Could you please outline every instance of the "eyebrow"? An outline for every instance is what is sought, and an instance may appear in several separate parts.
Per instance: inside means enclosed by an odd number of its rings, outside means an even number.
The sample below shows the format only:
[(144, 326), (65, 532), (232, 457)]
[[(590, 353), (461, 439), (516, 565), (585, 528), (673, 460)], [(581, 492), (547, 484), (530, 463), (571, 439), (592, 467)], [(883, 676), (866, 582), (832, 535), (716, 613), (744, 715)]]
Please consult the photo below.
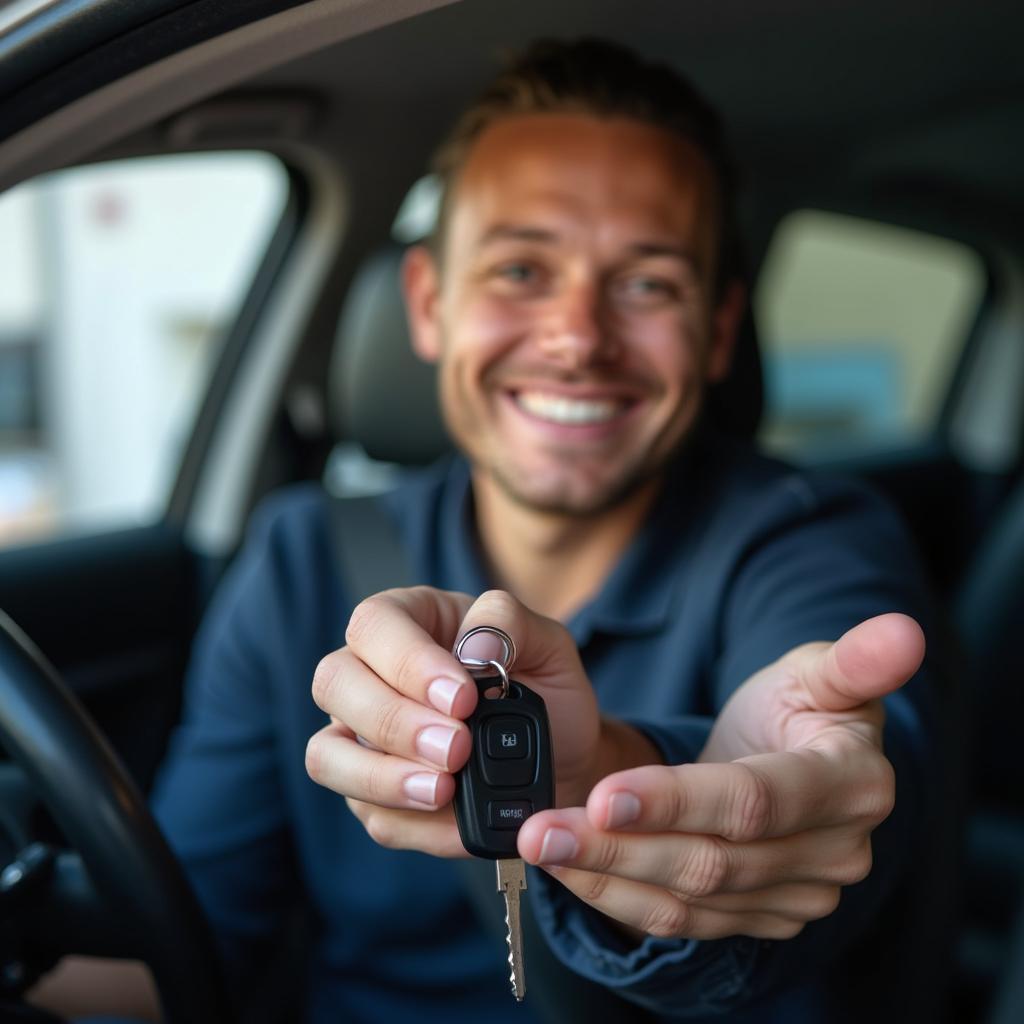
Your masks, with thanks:
[(632, 252), (641, 257), (659, 257), (666, 256), (675, 258), (695, 269), (699, 269), (699, 264), (693, 253), (684, 246), (669, 243), (653, 242), (638, 242), (629, 247)]
[(479, 249), (495, 241), (510, 240), (527, 241), (553, 244), (559, 242), (559, 235), (555, 232), (548, 229), (523, 225), (516, 225), (499, 223), (488, 229), (478, 243)]
[[(507, 240), (531, 242), (552, 245), (560, 242), (560, 236), (556, 231), (536, 226), (500, 223), (489, 228), (481, 238), (477, 246), (481, 249), (494, 242)], [(699, 270), (699, 263), (691, 251), (684, 246), (662, 242), (642, 241), (631, 244), (628, 248), (631, 254), (641, 257), (669, 257), (677, 259), (686, 264), (695, 271)]]

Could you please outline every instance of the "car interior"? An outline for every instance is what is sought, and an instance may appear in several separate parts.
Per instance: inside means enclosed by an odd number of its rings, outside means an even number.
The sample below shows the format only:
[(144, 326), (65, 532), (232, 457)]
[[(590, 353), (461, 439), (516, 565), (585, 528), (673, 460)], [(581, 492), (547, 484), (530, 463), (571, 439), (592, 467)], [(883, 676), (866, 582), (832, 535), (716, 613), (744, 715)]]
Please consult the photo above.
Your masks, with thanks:
[[(741, 171), (740, 212), (752, 302), (735, 368), (710, 403), (718, 422), (799, 462), (867, 479), (899, 508), (917, 542), (943, 628), (932, 641), (943, 662), (948, 817), (932, 838), (934, 859), (906, 891), (907, 925), (880, 1018), (1001, 1024), (1024, 1019), (1024, 771), (1021, 764), (1024, 597), (1024, 122), (1024, 10), (1008, 3), (718, 2), (344, 0), (0, 4), (0, 194), (67, 169), (95, 171), (184, 154), (268, 154), (280, 172), (282, 200), (218, 329), (191, 414), (181, 422), (166, 490), (146, 515), (91, 525), (0, 538), (0, 747), (0, 874), (0, 926), (0, 1009), (65, 952), (144, 956), (152, 965), (171, 1021), (228, 1020), (201, 914), (143, 805), (179, 714), (191, 639), (217, 581), (242, 542), (250, 512), (266, 494), (298, 481), (319, 480), (336, 495), (386, 488), (398, 466), (427, 464), (448, 446), (434, 401), (432, 370), (412, 358), (397, 280), (402, 250), (430, 229), (429, 181), (423, 184), (433, 146), (506, 55), (538, 37), (603, 37), (686, 73), (723, 114)], [(871, 320), (872, 293), (851, 291), (854, 318), (831, 350), (818, 343), (817, 306), (839, 308), (829, 289), (849, 285), (848, 264), (789, 293), (816, 310), (777, 313), (780, 275), (803, 259), (791, 233), (802, 224), (861, 237), (928, 239), (974, 274), (939, 346), (929, 332), (895, 358)], [(932, 380), (922, 415), (904, 429), (900, 409), (919, 374)], [(288, 1019), (289, 980), (284, 979), (251, 1020)], [(5, 425), (0, 385), (0, 529), (3, 525), (3, 459), (21, 443)], [(912, 276), (877, 256), (875, 270), (913, 301)], [(957, 289), (944, 278), (920, 305), (936, 307)], [(786, 348), (785, 332), (812, 321), (802, 344)], [(859, 380), (864, 414), (841, 404)], [(34, 446), (47, 444), (46, 403)], [(302, 955), (301, 916), (289, 958)], [(0, 300), (0, 377), (6, 349)], [(114, 280), (108, 303), (127, 301)]]

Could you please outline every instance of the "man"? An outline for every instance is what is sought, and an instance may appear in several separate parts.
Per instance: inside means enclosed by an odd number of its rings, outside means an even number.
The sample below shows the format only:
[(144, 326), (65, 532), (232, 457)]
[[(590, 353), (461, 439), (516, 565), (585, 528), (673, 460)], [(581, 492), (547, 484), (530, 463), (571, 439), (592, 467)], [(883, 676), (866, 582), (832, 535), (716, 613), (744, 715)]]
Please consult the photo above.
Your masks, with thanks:
[[(896, 527), (867, 495), (793, 474), (701, 431), (700, 413), (707, 386), (727, 375), (745, 296), (737, 279), (729, 177), (717, 127), (702, 102), (670, 75), (600, 45), (536, 47), (464, 117), (440, 156), (445, 195), (437, 238), (405, 258), (404, 285), (414, 344), (420, 356), (439, 363), (440, 399), (449, 431), (469, 463), (427, 487), (427, 505), (455, 494), (465, 557), (479, 556), (478, 576), (443, 567), (422, 577), (469, 593), (423, 588), (376, 595), (354, 609), (344, 647), (321, 661), (312, 686), (317, 704), (333, 719), (309, 741), (306, 766), (316, 781), (347, 797), (348, 806), (374, 841), (443, 857), (464, 856), (450, 805), (456, 772), (467, 761), (471, 744), (464, 721), (476, 704), (476, 689), (451, 650), (472, 626), (501, 626), (520, 646), (515, 673), (545, 696), (552, 724), (559, 809), (534, 815), (519, 832), (519, 852), (558, 883), (538, 881), (537, 911), (556, 951), (573, 969), (662, 1015), (699, 1015), (748, 1005), (764, 1020), (760, 992), (798, 981), (810, 962), (827, 962), (872, 911), (886, 880), (865, 886), (829, 925), (782, 951), (741, 938), (702, 949), (690, 941), (730, 937), (789, 939), (841, 903), (840, 888), (866, 877), (871, 861), (870, 834), (893, 806), (891, 764), (881, 755), (882, 697), (908, 681), (924, 656), (921, 629), (902, 615), (872, 616), (885, 610), (917, 608), (906, 565), (885, 564), (904, 547)], [(643, 623), (640, 636), (617, 636), (599, 614), (622, 614), (623, 572), (631, 575), (629, 601), (668, 602), (662, 621)], [(899, 700), (907, 749), (919, 741), (911, 703)], [(708, 980), (724, 970), (730, 975), (716, 994)], [(442, 544), (450, 524), (430, 523)]]
[(922, 660), (921, 599), (900, 526), (875, 498), (858, 488), (797, 473), (717, 434), (703, 414), (708, 387), (727, 376), (743, 308), (728, 163), (715, 116), (682, 80), (607, 44), (539, 44), (512, 65), (460, 122), (438, 159), (445, 196), (433, 244), (410, 250), (403, 282), (415, 350), (438, 363), (442, 412), (463, 456), (408, 481), (381, 502), (423, 586), (357, 599), (335, 569), (328, 502), (316, 488), (285, 494), (265, 507), (202, 632), (190, 684), (187, 715), (155, 798), (156, 809), (219, 933), (239, 991), (252, 993), (294, 892), (306, 891), (318, 924), (309, 975), (309, 1020), (537, 1020), (535, 1000), (516, 1007), (507, 990), (507, 973), (477, 919), (455, 860), (464, 856), (451, 809), (455, 772), (467, 761), (475, 687), (451, 650), (469, 627), (501, 626), (519, 645), (513, 674), (545, 697), (552, 726), (558, 807), (529, 818), (518, 835), (519, 852), (532, 865), (529, 898), (553, 954), (571, 970), (661, 1018), (838, 1021), (843, 1009), (834, 983), (838, 961), (876, 916), (920, 833), (928, 759), (927, 696), (918, 668)]

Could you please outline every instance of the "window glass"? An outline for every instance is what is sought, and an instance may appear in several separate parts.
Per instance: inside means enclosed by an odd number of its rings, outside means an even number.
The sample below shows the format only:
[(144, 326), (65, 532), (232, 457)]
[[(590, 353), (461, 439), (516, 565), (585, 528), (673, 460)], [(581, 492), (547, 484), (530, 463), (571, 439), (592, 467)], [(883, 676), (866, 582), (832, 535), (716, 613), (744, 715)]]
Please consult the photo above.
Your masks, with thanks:
[(220, 343), (238, 310), (283, 209), (289, 182), (281, 162), (264, 153), (182, 155), (121, 161), (58, 172), (22, 185), (0, 197), (0, 545), (70, 531), (149, 522), (161, 516)]
[(767, 447), (794, 456), (844, 454), (910, 443), (926, 435), (934, 426), (985, 289), (986, 271), (978, 253), (956, 242), (884, 224), (818, 211), (801, 211), (786, 218), (775, 234), (753, 297), (764, 358), (767, 407), (763, 438)]

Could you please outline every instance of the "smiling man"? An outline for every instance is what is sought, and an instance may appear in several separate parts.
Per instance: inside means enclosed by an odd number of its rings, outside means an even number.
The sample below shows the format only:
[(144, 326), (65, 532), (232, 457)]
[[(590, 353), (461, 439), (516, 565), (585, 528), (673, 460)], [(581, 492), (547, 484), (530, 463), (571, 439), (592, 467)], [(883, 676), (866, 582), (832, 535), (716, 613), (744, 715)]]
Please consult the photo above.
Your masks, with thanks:
[(202, 632), (192, 673), (187, 717), (160, 785), (155, 806), (218, 930), (240, 992), (252, 992), (290, 901), (301, 890), (314, 908), (316, 944), (309, 968), (310, 1020), (520, 1021), (544, 1012), (543, 994), (514, 1006), (500, 959), (477, 918), (454, 860), (464, 855), (451, 810), (455, 773), (468, 759), (476, 686), (450, 652), (470, 626), (502, 626), (520, 648), (514, 674), (546, 698), (554, 742), (557, 808), (532, 816), (519, 832), (519, 852), (534, 865), (529, 895), (552, 954), (571, 972), (659, 1018), (836, 1021), (858, 1014), (842, 982), (842, 958), (879, 917), (922, 832), (929, 752), (920, 593), (900, 524), (863, 488), (795, 471), (718, 432), (705, 411), (708, 387), (727, 377), (743, 308), (728, 160), (714, 113), (679, 77), (605, 43), (539, 44), (508, 68), (458, 124), (437, 160), (446, 193), (435, 238), (406, 254), (404, 282), (415, 350), (439, 364), (441, 409), (462, 455), (408, 480), (380, 503), (421, 585), (358, 599), (333, 563), (330, 501), (315, 487), (284, 494), (265, 507)]

